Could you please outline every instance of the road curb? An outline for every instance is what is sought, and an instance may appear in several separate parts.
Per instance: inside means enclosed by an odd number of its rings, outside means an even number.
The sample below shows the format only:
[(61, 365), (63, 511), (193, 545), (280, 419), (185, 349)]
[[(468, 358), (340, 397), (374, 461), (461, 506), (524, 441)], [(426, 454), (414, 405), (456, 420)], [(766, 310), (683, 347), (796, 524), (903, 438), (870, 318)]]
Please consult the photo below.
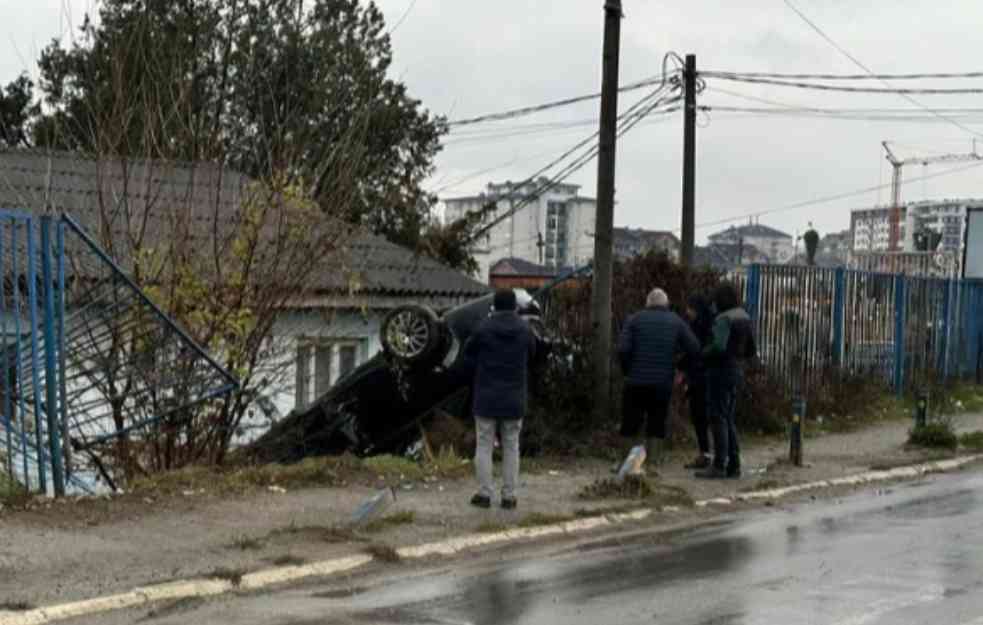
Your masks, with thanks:
[[(248, 573), (235, 582), (221, 579), (193, 579), (137, 588), (128, 592), (18, 612), (0, 611), (0, 625), (39, 625), (106, 612), (147, 606), (156, 602), (208, 597), (244, 590), (259, 590), (276, 585), (313, 577), (324, 577), (355, 570), (375, 560), (371, 555), (361, 554), (303, 565), (279, 567)], [(395, 551), (403, 559), (417, 559), (434, 556), (451, 556), (483, 546), (560, 535), (573, 535), (597, 529), (643, 520), (658, 512), (680, 512), (679, 507), (667, 506), (659, 508), (643, 508), (629, 513), (607, 514), (537, 527), (512, 529), (494, 533), (465, 535), (437, 542), (399, 548)], [(696, 502), (696, 507), (705, 508), (712, 505), (723, 506), (741, 502), (775, 499), (806, 491), (841, 486), (853, 486), (914, 477), (949, 471), (983, 459), (982, 454), (879, 471), (871, 471), (855, 475), (780, 488), (739, 494), (732, 498), (715, 498)]]

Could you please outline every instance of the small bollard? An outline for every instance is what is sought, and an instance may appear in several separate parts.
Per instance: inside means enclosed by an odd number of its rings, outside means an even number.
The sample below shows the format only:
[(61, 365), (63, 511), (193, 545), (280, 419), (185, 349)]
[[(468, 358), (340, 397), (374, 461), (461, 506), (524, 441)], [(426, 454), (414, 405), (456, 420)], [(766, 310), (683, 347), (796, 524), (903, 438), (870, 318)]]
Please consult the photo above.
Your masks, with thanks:
[(792, 414), (789, 427), (790, 447), (790, 462), (795, 466), (801, 467), (803, 463), (802, 452), (802, 441), (804, 422), (806, 411), (806, 402), (804, 398), (800, 397), (794, 397), (792, 403)]
[(928, 413), (928, 393), (922, 389), (916, 395), (916, 400), (914, 413), (915, 427), (918, 428), (922, 428), (926, 426)]

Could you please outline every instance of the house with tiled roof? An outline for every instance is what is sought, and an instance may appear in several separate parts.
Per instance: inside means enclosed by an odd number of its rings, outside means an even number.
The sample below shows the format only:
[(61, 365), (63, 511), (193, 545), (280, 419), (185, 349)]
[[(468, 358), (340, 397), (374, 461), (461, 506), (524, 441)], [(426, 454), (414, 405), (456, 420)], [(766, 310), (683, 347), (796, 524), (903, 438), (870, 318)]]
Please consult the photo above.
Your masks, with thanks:
[(766, 262), (776, 264), (784, 264), (792, 261), (795, 251), (795, 241), (792, 235), (759, 223), (751, 223), (739, 226), (733, 226), (708, 236), (709, 244), (750, 245), (761, 251), (767, 258)]
[(613, 236), (614, 256), (620, 260), (625, 260), (638, 256), (643, 256), (651, 252), (664, 253), (678, 261), (681, 248), (680, 240), (673, 232), (667, 231), (627, 228), (613, 228)]
[[(356, 230), (339, 250), (310, 262), (318, 264), (307, 291), (278, 315), (273, 333), (277, 342), (289, 346), (291, 372), (282, 377), (293, 381), (261, 404), (271, 417), (310, 403), (334, 382), (380, 351), (379, 328), (387, 311), (408, 303), (428, 305), (439, 312), (488, 293), (489, 287), (459, 272), (370, 233)], [(182, 205), (185, 235), (192, 238), (204, 228), (220, 228), (232, 233), (242, 224), (242, 205), (250, 179), (217, 165), (138, 160), (124, 162), (94, 161), (68, 153), (0, 152), (0, 208), (38, 214), (44, 212), (67, 213), (97, 237), (108, 230), (122, 237), (142, 228), (150, 239), (174, 235), (173, 215), (165, 207)], [(124, 249), (108, 250), (127, 272), (134, 267)], [(139, 223), (131, 223), (126, 215), (139, 214), (144, 219)], [(129, 205), (130, 211), (118, 210)]]
[(555, 278), (559, 274), (557, 269), (534, 263), (521, 258), (510, 257), (501, 259), (493, 263), (489, 271), (489, 283), (492, 288), (521, 288), (529, 290), (538, 289)]

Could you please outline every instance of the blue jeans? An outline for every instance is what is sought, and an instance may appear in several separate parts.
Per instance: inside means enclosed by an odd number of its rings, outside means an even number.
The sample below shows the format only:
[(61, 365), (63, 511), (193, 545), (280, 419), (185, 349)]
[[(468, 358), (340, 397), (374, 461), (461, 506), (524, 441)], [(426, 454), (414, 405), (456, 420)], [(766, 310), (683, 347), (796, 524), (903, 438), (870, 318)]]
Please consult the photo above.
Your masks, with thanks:
[(739, 369), (709, 370), (707, 377), (707, 406), (714, 442), (714, 467), (721, 470), (735, 471), (740, 468), (740, 445), (735, 421), (737, 397), (741, 382), (741, 373)]

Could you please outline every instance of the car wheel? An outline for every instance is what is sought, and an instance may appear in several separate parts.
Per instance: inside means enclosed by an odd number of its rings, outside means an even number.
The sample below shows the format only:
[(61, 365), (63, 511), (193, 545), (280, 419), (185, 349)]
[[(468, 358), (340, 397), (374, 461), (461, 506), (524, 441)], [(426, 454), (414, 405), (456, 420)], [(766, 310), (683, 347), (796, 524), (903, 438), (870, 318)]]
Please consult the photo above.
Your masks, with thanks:
[(429, 361), (434, 358), (444, 342), (441, 324), (435, 312), (425, 306), (409, 305), (397, 308), (390, 312), (383, 321), (381, 329), (381, 339), (383, 348), (387, 355), (409, 365), (416, 365)]

